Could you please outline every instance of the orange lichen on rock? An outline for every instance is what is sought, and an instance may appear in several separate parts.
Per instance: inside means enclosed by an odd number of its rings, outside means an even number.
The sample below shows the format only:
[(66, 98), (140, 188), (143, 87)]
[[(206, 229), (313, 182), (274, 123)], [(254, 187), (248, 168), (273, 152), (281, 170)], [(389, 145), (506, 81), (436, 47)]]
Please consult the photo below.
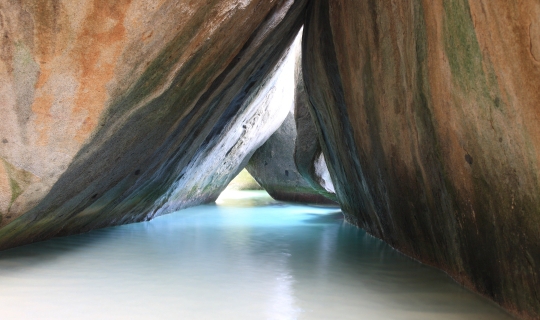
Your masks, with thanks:
[[(0, 94), (3, 122), (0, 128), (0, 138), (7, 137), (9, 141), (0, 145), (0, 156), (13, 167), (8, 173), (18, 186), (18, 195), (11, 205), (10, 217), (0, 228), (0, 249), (58, 235), (79, 232), (108, 225), (145, 220), (157, 212), (151, 208), (163, 205), (161, 197), (172, 192), (173, 184), (201, 148), (212, 148), (208, 140), (218, 141), (220, 131), (232, 119), (227, 116), (245, 110), (243, 103), (257, 91), (301, 26), (306, 0), (142, 0), (136, 1), (80, 0), (39, 0), (7, 1), (7, 10), (0, 10), (3, 22), (8, 21), (8, 46), (1, 53), (0, 71), (11, 76), (0, 79)], [(180, 191), (181, 201), (173, 205), (187, 205), (209, 201), (226, 182), (229, 172), (219, 171), (223, 176), (201, 170), (211, 178), (189, 181), (202, 186), (196, 198)], [(0, 190), (2, 197), (10, 197), (11, 193)]]
[(0, 224), (2, 219), (2, 215), (7, 213), (8, 210), (11, 203), (12, 194), (9, 176), (5, 167), (2, 160), (0, 163)]
[[(482, 1), (470, 1), (471, 14), (475, 24), (476, 35), (485, 57), (492, 62), (504, 103), (509, 110), (508, 115), (516, 114), (516, 122), (523, 123), (524, 135), (531, 135), (530, 140), (535, 145), (540, 139), (540, 109), (538, 105), (540, 101), (540, 87), (538, 83), (540, 76), (540, 49), (540, 2), (532, 0), (520, 1), (519, 6), (512, 2), (480, 0)], [(534, 151), (536, 158), (536, 167), (540, 167), (540, 146), (537, 146)], [(537, 178), (540, 178), (540, 172), (537, 172)], [(506, 128), (510, 131), (514, 128)]]
[(49, 140), (49, 131), (51, 127), (52, 119), (50, 112), (52, 106), (54, 101), (54, 96), (44, 93), (42, 95), (35, 98), (32, 107), (32, 111), (36, 118), (34, 122), (35, 126), (35, 129), (38, 133), (38, 139), (35, 143), (40, 146), (44, 146), (48, 144)]
[(104, 0), (98, 0), (93, 3), (92, 9), (86, 19), (82, 34), (78, 35), (77, 42), (73, 55), (78, 64), (79, 71), (78, 76), (80, 81), (73, 111), (74, 120), (82, 120), (82, 124), (76, 132), (75, 140), (81, 143), (89, 136), (96, 126), (107, 101), (109, 97), (107, 89), (108, 82), (113, 79), (116, 61), (122, 52), (125, 33), (123, 21), (131, 0), (126, 0), (111, 2)]

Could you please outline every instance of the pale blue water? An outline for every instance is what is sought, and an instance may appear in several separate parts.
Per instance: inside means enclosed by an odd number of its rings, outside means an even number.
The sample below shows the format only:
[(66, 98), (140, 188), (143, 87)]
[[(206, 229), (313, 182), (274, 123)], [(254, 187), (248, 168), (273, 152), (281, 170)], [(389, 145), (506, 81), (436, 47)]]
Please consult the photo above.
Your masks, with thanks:
[(86, 234), (60, 238), (10, 250), (0, 253), (0, 319), (6, 319), (510, 319), (507, 314), (487, 300), (462, 288), (443, 273), (407, 258), (360, 230), (343, 222), (339, 209), (285, 204), (271, 200), (262, 192), (238, 192), (220, 200), (218, 205), (206, 205), (188, 209), (147, 222), (99, 230)]

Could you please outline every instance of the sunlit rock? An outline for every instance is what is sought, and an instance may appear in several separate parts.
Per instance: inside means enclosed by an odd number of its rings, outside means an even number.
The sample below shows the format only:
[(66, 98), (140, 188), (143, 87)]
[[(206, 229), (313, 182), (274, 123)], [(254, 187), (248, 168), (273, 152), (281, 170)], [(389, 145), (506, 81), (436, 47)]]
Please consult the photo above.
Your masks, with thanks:
[[(233, 191), (254, 190), (264, 190), (244, 167), (237, 176), (233, 178), (224, 191)], [(222, 196), (223, 193), (219, 195)]]
[(450, 0), (446, 1), (340, 1), (316, 0), (311, 2), (304, 31), (304, 78), (320, 129), (322, 146), (338, 199), (349, 221), (364, 228), (406, 254), (442, 269), (461, 283), (492, 299), (516, 314), (533, 319), (540, 317), (540, 151), (540, 108), (540, 65), (538, 57), (540, 2), (529, 0), (519, 2)]

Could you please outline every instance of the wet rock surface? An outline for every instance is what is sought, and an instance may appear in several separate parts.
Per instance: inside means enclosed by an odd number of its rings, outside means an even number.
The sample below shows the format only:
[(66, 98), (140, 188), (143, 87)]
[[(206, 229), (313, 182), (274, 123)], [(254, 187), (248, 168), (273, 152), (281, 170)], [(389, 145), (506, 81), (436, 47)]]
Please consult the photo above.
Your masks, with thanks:
[(461, 283), (492, 299), (521, 317), (535, 319), (540, 316), (540, 194), (539, 180), (540, 158), (539, 101), (540, 65), (535, 57), (535, 35), (540, 7), (536, 1), (523, 1), (518, 5), (505, 2), (452, 0), (448, 1), (410, 1), (396, 2), (315, 0), (311, 2), (304, 31), (304, 77), (320, 130), (322, 146), (340, 203), (348, 220), (389, 243), (397, 249), (428, 264), (441, 268)]
[(210, 135), (211, 139), (207, 140), (185, 168), (176, 174), (176, 179), (168, 190), (157, 199), (151, 208), (154, 216), (172, 212), (182, 208), (216, 200), (220, 194), (246, 164), (256, 150), (281, 126), (288, 114), (287, 109), (282, 108), (283, 101), (294, 101), (294, 87), (288, 82), (282, 80), (292, 76), (292, 67), (294, 66), (296, 49), (300, 48), (300, 42), (295, 40), (295, 44), (288, 48), (282, 58), (277, 62), (276, 66), (253, 93), (246, 97), (239, 109), (233, 114), (225, 114), (222, 121), (227, 124), (223, 127), (219, 126)]

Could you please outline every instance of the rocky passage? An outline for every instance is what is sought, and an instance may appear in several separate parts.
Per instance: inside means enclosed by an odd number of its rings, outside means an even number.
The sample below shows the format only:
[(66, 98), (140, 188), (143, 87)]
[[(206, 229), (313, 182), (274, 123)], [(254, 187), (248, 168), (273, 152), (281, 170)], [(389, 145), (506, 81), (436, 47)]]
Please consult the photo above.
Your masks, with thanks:
[(302, 70), (302, 60), (300, 54), (296, 63), (295, 77), (296, 88), (295, 95), (295, 108), (294, 117), (296, 132), (294, 151), (294, 162), (299, 173), (308, 183), (311, 187), (324, 197), (334, 202), (337, 201), (333, 184), (319, 140), (318, 128), (315, 122), (317, 121), (316, 117), (313, 113), (310, 104), (309, 97), (305, 89)]
[[(439, 0), (371, 1), (343, 0), (140, 0), (22, 1), (0, 1), (0, 249), (107, 226), (140, 221), (188, 206), (213, 201), (253, 154), (283, 122), (292, 104), (277, 109), (274, 99), (296, 95), (295, 111), (281, 128), (295, 128), (297, 133), (288, 133), (287, 164), (311, 194), (337, 200), (349, 221), (414, 258), (442, 269), (464, 285), (488, 297), (522, 318), (540, 318), (540, 64), (540, 5), (537, 1)], [(304, 23), (301, 69), (296, 69), (296, 84), (279, 86), (283, 66), (296, 60), (289, 48)], [(298, 191), (276, 184), (275, 191), (289, 197)], [(270, 172), (270, 178), (278, 182), (284, 177)], [(278, 162), (277, 173), (287, 175)]]

